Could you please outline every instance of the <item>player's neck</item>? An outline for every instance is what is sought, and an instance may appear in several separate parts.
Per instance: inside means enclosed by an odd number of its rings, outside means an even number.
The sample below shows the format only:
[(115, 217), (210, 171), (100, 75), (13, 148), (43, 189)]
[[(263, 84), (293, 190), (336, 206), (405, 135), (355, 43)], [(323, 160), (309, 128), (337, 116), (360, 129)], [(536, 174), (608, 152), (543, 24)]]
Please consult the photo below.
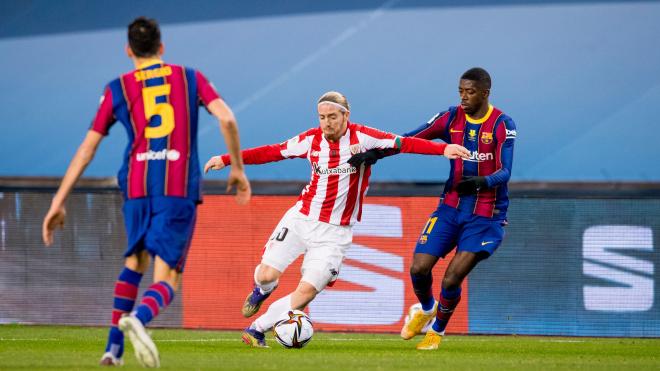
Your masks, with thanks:
[(346, 125), (343, 129), (338, 135), (330, 137), (324, 134), (325, 139), (329, 141), (330, 142), (336, 142), (338, 141), (345, 135), (347, 131), (348, 125)]
[(149, 65), (162, 62), (161, 56), (157, 55), (156, 56), (146, 57), (134, 57), (132, 58), (135, 68), (138, 69), (143, 68)]
[(489, 102), (485, 102), (477, 111), (472, 114), (466, 114), (470, 120), (474, 121), (478, 121), (482, 119), (488, 114), (490, 110), (490, 106)]

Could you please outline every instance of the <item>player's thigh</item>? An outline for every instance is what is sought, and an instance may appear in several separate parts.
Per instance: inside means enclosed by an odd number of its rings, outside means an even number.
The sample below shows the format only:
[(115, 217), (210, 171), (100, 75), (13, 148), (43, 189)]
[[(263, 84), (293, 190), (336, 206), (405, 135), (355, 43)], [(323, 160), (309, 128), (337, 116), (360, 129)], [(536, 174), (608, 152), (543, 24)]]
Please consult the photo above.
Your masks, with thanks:
[(500, 245), (504, 237), (505, 233), (503, 225), (503, 221), (474, 215), (470, 220), (464, 224), (459, 238), (457, 251), (463, 251), (472, 252), (484, 256), (489, 256), (493, 254)]
[(332, 285), (339, 275), (344, 258), (352, 243), (352, 230), (350, 226), (339, 226), (318, 222), (314, 223), (319, 223), (317, 228), (313, 232), (311, 241), (305, 254), (302, 266), (302, 281), (306, 282), (314, 286), (318, 292), (322, 291), (327, 285)]
[(151, 210), (150, 203), (148, 198), (140, 198), (138, 199), (130, 199), (125, 201), (122, 209), (124, 217), (124, 221), (127, 239), (127, 246), (124, 257), (134, 256), (137, 265), (138, 255), (145, 249), (144, 242), (151, 220)]
[(456, 246), (458, 234), (460, 230), (456, 220), (456, 209), (449, 207), (443, 205), (431, 214), (420, 235), (415, 248), (415, 254), (421, 253), (432, 255), (438, 257), (444, 257)]
[(145, 245), (148, 251), (153, 255), (159, 256), (170, 268), (174, 269), (178, 272), (182, 272), (184, 268), (187, 255), (192, 239), (196, 218), (196, 205), (194, 201), (188, 199), (176, 197), (153, 197), (151, 201), (152, 216), (150, 225), (145, 238)]
[(304, 220), (297, 210), (292, 208), (284, 215), (274, 230), (265, 246), (261, 262), (262, 263), (282, 272), (305, 251), (306, 245), (300, 234), (305, 225), (308, 221)]

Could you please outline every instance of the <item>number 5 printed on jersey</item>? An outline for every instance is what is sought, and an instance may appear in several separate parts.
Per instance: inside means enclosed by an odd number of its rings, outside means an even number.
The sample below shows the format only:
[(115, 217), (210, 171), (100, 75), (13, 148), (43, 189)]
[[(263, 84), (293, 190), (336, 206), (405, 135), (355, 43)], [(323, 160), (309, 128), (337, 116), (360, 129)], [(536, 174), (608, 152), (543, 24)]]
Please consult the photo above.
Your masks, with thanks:
[(161, 124), (156, 127), (151, 127), (147, 126), (145, 129), (145, 138), (159, 138), (167, 136), (173, 131), (175, 127), (173, 106), (168, 103), (157, 103), (156, 100), (158, 96), (169, 96), (171, 89), (171, 85), (169, 84), (157, 85), (159, 86), (143, 87), (142, 92), (145, 115), (147, 120), (150, 120), (153, 116), (158, 115), (161, 117)]

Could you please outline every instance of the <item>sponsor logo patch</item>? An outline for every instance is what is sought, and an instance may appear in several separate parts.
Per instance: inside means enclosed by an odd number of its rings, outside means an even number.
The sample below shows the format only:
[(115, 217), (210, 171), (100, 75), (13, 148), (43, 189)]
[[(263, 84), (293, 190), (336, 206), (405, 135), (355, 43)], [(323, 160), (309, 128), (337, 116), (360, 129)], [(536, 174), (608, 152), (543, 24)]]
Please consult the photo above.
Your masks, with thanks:
[(180, 152), (174, 149), (169, 150), (163, 149), (164, 150), (157, 151), (149, 150), (148, 152), (136, 153), (136, 160), (140, 162), (146, 161), (159, 160), (177, 161), (180, 157)]
[(313, 170), (316, 175), (331, 175), (348, 174), (352, 174), (357, 173), (357, 168), (352, 166), (331, 168), (323, 167), (319, 166), (315, 161), (312, 165)]
[(462, 161), (479, 162), (492, 160), (495, 158), (494, 157), (493, 153), (481, 153), (476, 151), (472, 151), (471, 150), (469, 159), (465, 159)]

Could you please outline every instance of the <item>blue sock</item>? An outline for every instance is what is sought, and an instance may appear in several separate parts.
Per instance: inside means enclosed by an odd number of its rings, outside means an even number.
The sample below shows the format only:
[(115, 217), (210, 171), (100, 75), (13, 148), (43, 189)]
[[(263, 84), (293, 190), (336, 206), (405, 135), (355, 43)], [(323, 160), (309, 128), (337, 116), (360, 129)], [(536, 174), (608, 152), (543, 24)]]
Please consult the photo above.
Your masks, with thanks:
[(411, 274), (411, 280), (413, 285), (414, 291), (421, 305), (423, 310), (427, 312), (433, 309), (435, 302), (432, 292), (432, 286), (433, 278), (431, 273), (427, 274), (429, 275)]
[(123, 314), (128, 313), (133, 310), (138, 291), (138, 287), (142, 278), (142, 274), (124, 267), (116, 282), (114, 290), (114, 296), (112, 316), (112, 320), (105, 352), (109, 352), (118, 358), (122, 357), (124, 349), (124, 336), (117, 326), (119, 320)]

